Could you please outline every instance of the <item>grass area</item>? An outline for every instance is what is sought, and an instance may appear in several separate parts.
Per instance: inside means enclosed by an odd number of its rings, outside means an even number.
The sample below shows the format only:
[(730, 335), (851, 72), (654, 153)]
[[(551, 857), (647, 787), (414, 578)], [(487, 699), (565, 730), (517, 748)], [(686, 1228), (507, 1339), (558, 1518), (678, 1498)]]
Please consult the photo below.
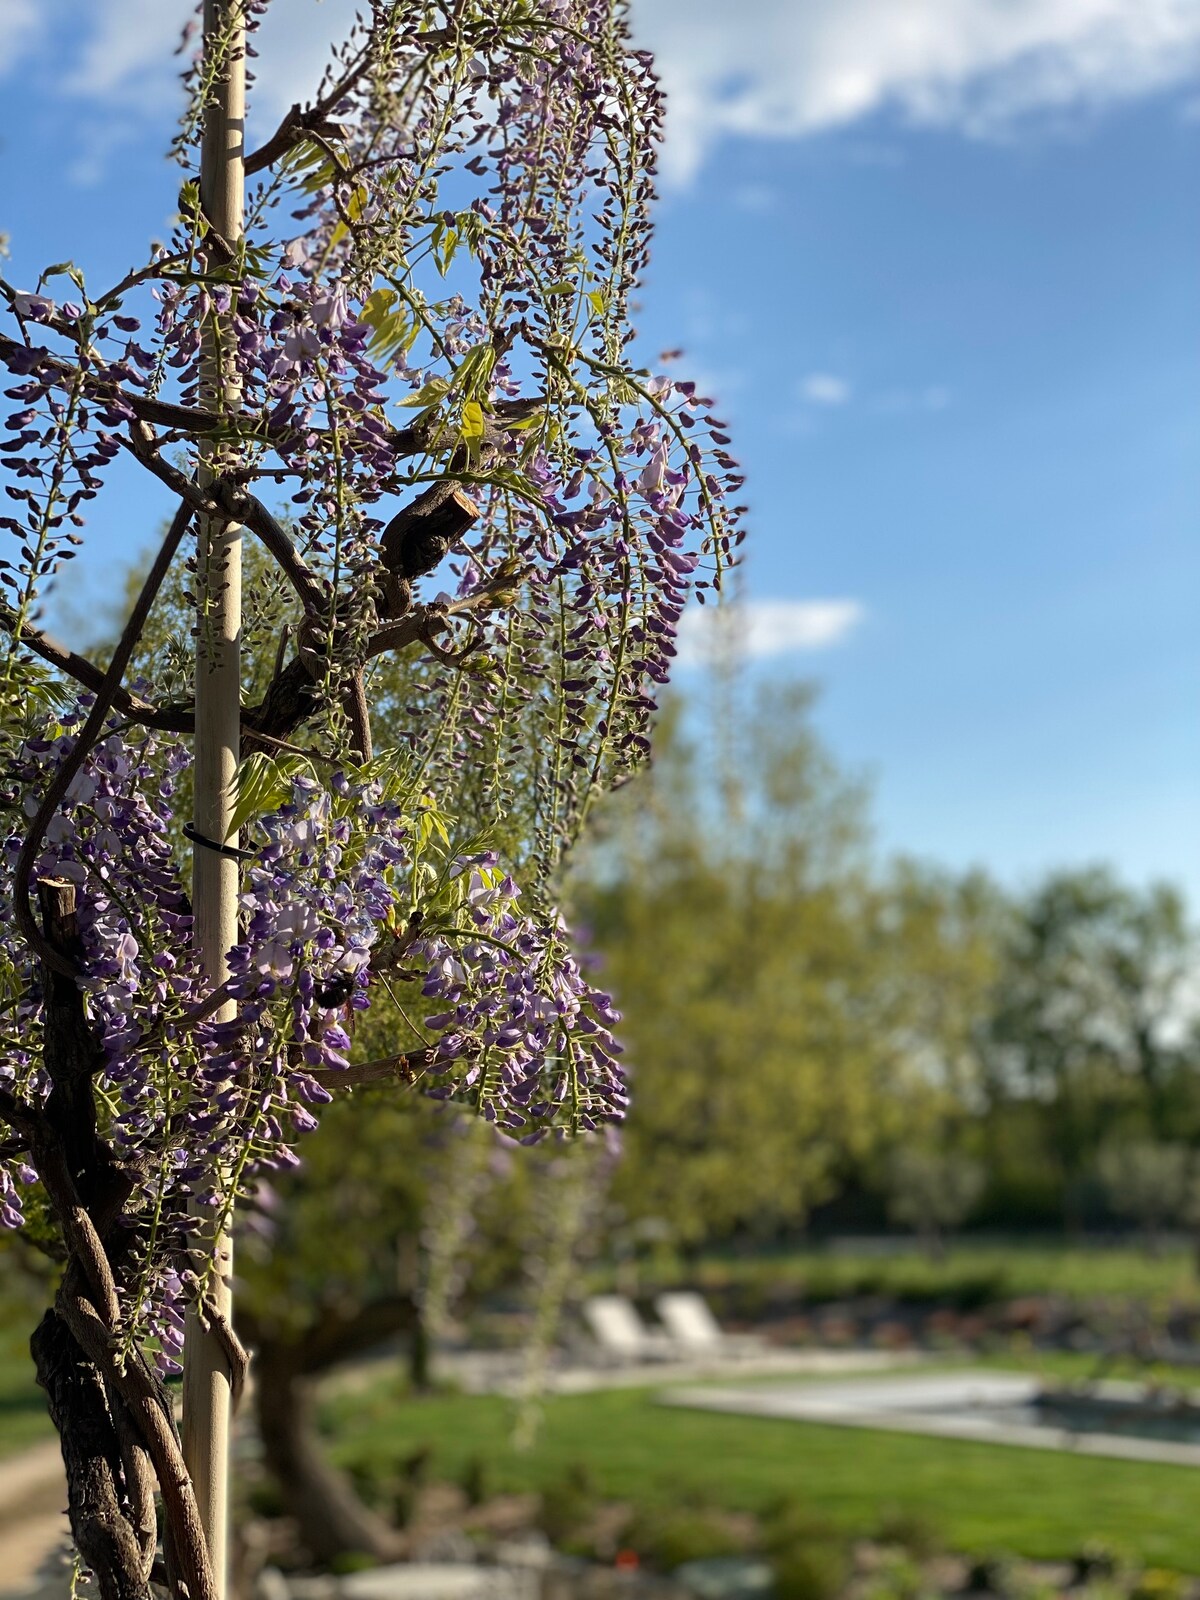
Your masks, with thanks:
[(52, 1429), (42, 1392), (36, 1385), (33, 1365), (28, 1346), (30, 1328), (21, 1328), (0, 1323), (0, 1455), (9, 1455), (52, 1436)]
[[(1036, 1372), (1047, 1380), (1066, 1382), (1119, 1380), (1142, 1384), (1151, 1383), (1193, 1391), (1194, 1398), (1200, 1400), (1200, 1369), (1195, 1366), (1180, 1366), (1158, 1361), (1142, 1361), (1129, 1355), (1101, 1361), (1095, 1354), (1063, 1351), (1039, 1351), (1023, 1348), (1015, 1342), (1010, 1348), (985, 1358), (996, 1369)], [(1200, 1480), (1196, 1488), (1200, 1494)]]
[(783, 1497), (793, 1498), (852, 1533), (869, 1533), (892, 1511), (916, 1513), (934, 1525), (950, 1547), (974, 1554), (1002, 1549), (1030, 1557), (1067, 1558), (1099, 1535), (1140, 1562), (1200, 1571), (1200, 1538), (1195, 1531), (1200, 1470), (1078, 1457), (1057, 1453), (664, 1408), (654, 1404), (652, 1390), (623, 1390), (548, 1399), (538, 1443), (521, 1455), (511, 1447), (512, 1406), (500, 1398), (451, 1396), (412, 1399), (384, 1387), (330, 1398), (323, 1412), (335, 1456), (344, 1463), (396, 1463), (429, 1446), (436, 1475), (459, 1479), (473, 1462), (484, 1461), (493, 1487), (504, 1490), (545, 1489), (582, 1464), (602, 1494), (644, 1505), (706, 1504), (732, 1510), (762, 1511)]
[(794, 1296), (818, 1303), (859, 1295), (885, 1295), (908, 1301), (939, 1302), (966, 1307), (1034, 1294), (1053, 1294), (1076, 1298), (1113, 1297), (1139, 1299), (1158, 1309), (1177, 1301), (1200, 1302), (1195, 1251), (1176, 1241), (1155, 1254), (1140, 1246), (1097, 1247), (1045, 1244), (1032, 1245), (963, 1241), (938, 1261), (912, 1247), (877, 1254), (823, 1249), (789, 1249), (749, 1256), (709, 1255), (694, 1263), (657, 1262), (648, 1274), (658, 1287), (681, 1281), (710, 1292), (732, 1289), (764, 1300)]

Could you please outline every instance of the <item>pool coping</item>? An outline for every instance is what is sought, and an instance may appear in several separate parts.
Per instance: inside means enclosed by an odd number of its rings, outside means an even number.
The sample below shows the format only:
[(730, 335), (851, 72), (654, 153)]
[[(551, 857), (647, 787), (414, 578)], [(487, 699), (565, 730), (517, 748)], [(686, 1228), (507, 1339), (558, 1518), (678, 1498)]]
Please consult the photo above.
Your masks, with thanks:
[[(1045, 1385), (1036, 1375), (974, 1369), (967, 1372), (913, 1377), (871, 1378), (854, 1382), (807, 1383), (789, 1388), (689, 1386), (663, 1390), (655, 1397), (660, 1403), (683, 1408), (1029, 1448), (1149, 1463), (1200, 1467), (1200, 1445), (1095, 1432), (988, 1422), (970, 1417), (909, 1409), (917, 1395), (935, 1403), (959, 1403), (1028, 1403)], [(1103, 1382), (1088, 1386), (1091, 1394), (1116, 1399), (1133, 1397), (1141, 1387), (1127, 1383)]]

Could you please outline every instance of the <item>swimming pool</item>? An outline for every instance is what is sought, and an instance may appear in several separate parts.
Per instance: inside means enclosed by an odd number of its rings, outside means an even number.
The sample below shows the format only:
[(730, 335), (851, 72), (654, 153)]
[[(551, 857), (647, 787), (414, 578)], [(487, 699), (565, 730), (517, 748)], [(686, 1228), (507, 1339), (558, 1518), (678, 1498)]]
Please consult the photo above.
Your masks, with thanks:
[(1107, 1382), (1072, 1388), (1054, 1388), (1027, 1374), (975, 1370), (953, 1373), (873, 1377), (833, 1382), (799, 1382), (671, 1388), (658, 1396), (664, 1404), (814, 1423), (905, 1432), (1123, 1458), (1200, 1466), (1200, 1408), (1194, 1396), (1153, 1390), (1144, 1385)]

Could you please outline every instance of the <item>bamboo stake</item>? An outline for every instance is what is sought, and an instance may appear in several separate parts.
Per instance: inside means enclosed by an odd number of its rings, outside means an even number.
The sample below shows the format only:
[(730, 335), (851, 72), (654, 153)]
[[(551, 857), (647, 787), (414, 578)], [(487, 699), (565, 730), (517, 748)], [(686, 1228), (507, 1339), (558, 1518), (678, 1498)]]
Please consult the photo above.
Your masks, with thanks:
[[(198, 525), (198, 622), (195, 693), (195, 831), (205, 839), (236, 844), (228, 835), (240, 735), (241, 528), (203, 517)], [(229, 1447), (232, 1402), (230, 1369), (221, 1343), (195, 1311), (189, 1313), (185, 1332), (182, 1442), (203, 1523), (218, 1595), (225, 1594), (228, 1564)], [(244, 191), (245, 35), (242, 0), (204, 0), (204, 52), (221, 51), (226, 61), (205, 116), (201, 159), (200, 192), (203, 214), (224, 241), (237, 241), (242, 236)], [(228, 977), (227, 952), (237, 941), (238, 862), (206, 846), (193, 849), (193, 902), (198, 942), (210, 982), (217, 985)], [(203, 406), (223, 413), (237, 409), (240, 398), (237, 378), (223, 350), (219, 326), (211, 317), (204, 330)], [(211, 1299), (217, 1313), (231, 1318), (232, 1245), (228, 1236), (219, 1239)], [(221, 446), (205, 447), (211, 463)], [(215, 1013), (223, 1021), (232, 1007)]]

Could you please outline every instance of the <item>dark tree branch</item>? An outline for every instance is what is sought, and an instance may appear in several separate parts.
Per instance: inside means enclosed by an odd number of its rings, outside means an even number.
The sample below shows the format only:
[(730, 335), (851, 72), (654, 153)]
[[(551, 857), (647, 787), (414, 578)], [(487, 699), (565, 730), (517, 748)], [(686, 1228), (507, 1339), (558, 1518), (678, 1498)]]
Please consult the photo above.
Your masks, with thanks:
[(213, 1334), (219, 1343), (227, 1365), (233, 1408), (237, 1409), (243, 1395), (250, 1363), (250, 1358), (235, 1329), (223, 1310), (218, 1307), (211, 1297), (206, 1297), (198, 1304), (198, 1314), (205, 1329)]
[(248, 177), (271, 166), (286, 156), (316, 130), (328, 135), (340, 131), (329, 119), (339, 104), (353, 89), (371, 64), (374, 39), (373, 33), (366, 38), (356, 59), (342, 76), (310, 106), (305, 107), (298, 103), (292, 105), (276, 130), (265, 143), (245, 158), (244, 171)]
[(366, 652), (368, 658), (403, 648), (414, 642), (430, 643), (429, 634), (443, 631), (454, 617), (463, 616), (474, 618), (476, 614), (502, 604), (526, 577), (526, 568), (510, 573), (502, 573), (466, 595), (439, 605), (418, 606), (397, 620), (379, 629), (369, 641)]
[(152, 1464), (122, 1397), (113, 1390), (107, 1397), (118, 1437), (121, 1463), (127, 1502), (126, 1518), (134, 1533), (141, 1555), (141, 1569), (143, 1577), (148, 1580), (151, 1574), (157, 1546), (157, 1520), (154, 1495), (155, 1483)]
[(191, 476), (177, 468), (163, 458), (156, 447), (157, 442), (152, 430), (145, 421), (131, 424), (128, 434), (120, 436), (119, 442), (150, 472), (166, 485), (174, 495), (190, 507), (193, 512), (210, 517), (219, 517), (226, 514), (216, 495), (214, 486), (204, 489)]
[[(113, 1228), (136, 1184), (137, 1171), (117, 1169), (110, 1149), (97, 1137), (91, 1082), (100, 1052), (87, 1020), (82, 993), (74, 979), (51, 967), (46, 973), (45, 1066), (53, 1087), (43, 1106), (15, 1118), (28, 1133), (31, 1152), (67, 1248), (68, 1262), (54, 1308), (33, 1338), (32, 1349), (61, 1439), (70, 1488), (72, 1531), (82, 1553), (96, 1569), (105, 1600), (148, 1600), (147, 1574), (153, 1555), (153, 1506), (143, 1452), (153, 1463), (182, 1577), (193, 1600), (216, 1600), (205, 1541), (165, 1394), (138, 1351), (125, 1350), (119, 1337), (120, 1305), (109, 1234), (115, 1237), (118, 1257), (129, 1247), (129, 1230)], [(45, 920), (44, 941), (73, 972), (77, 954), (74, 885), (47, 881), (39, 886)]]
[[(301, 435), (291, 426), (272, 425), (264, 415), (252, 413), (226, 414), (180, 405), (139, 394), (102, 377), (84, 373), (89, 397), (95, 402), (112, 404), (135, 421), (167, 429), (171, 433), (195, 439), (225, 434), (234, 439), (285, 447)], [(37, 349), (0, 332), (0, 362), (11, 367), (15, 360), (24, 371), (32, 348), (36, 350), (40, 364), (62, 387), (72, 384), (81, 370), (74, 364), (44, 347)], [(427, 453), (436, 437), (429, 428), (408, 427), (388, 430), (388, 441), (396, 456), (414, 456)]]
[(411, 607), (413, 581), (434, 570), (480, 516), (480, 509), (456, 481), (449, 480), (435, 484), (423, 492), (391, 520), (381, 536), (380, 545), (382, 571), (380, 614), (385, 620), (403, 616)]
[(433, 1064), (436, 1055), (431, 1048), (352, 1065), (342, 1069), (316, 1069), (309, 1074), (327, 1089), (352, 1088), (387, 1082), (400, 1082), (410, 1086), (425, 1074)]
[[(277, 129), (264, 144), (246, 157), (244, 171), (250, 176), (275, 164), (316, 132), (328, 134), (340, 131), (329, 119), (340, 103), (355, 87), (371, 63), (375, 37), (372, 33), (365, 41), (354, 63), (330, 89), (309, 107), (296, 103), (288, 110)], [(421, 30), (411, 36), (410, 43), (425, 49), (434, 49), (451, 44), (461, 44), (478, 35), (494, 32), (494, 24), (485, 23), (476, 26)]]
[(365, 764), (372, 759), (373, 750), (369, 707), (366, 695), (363, 673), (360, 667), (351, 676), (344, 691), (343, 702), (349, 722), (355, 750), (360, 761)]
[[(52, 666), (93, 692), (98, 692), (104, 685), (106, 674), (104, 668), (25, 623), (20, 628), (18, 642)], [(154, 707), (121, 689), (114, 699), (114, 706), (135, 715), (154, 712)], [(7, 602), (0, 598), (0, 626), (11, 635), (17, 636), (17, 614)]]
[(148, 1573), (143, 1547), (120, 1503), (124, 1464), (109, 1411), (105, 1387), (93, 1363), (86, 1357), (60, 1313), (49, 1309), (29, 1342), (41, 1386), (45, 1389), (51, 1418), (59, 1435), (68, 1488), (68, 1511), (72, 1534), (81, 1556), (97, 1575), (102, 1600), (149, 1600)]
[(87, 1357), (122, 1398), (154, 1464), (166, 1517), (171, 1531), (173, 1556), (190, 1600), (219, 1600), (194, 1493), (168, 1406), (158, 1384), (136, 1353), (122, 1360), (117, 1339), (87, 1298), (71, 1290), (65, 1281), (58, 1298), (58, 1308)]
[(321, 615), (328, 609), (330, 598), (329, 586), (307, 564), (285, 529), (256, 497), (238, 489), (221, 490), (221, 498), (228, 512), (254, 533), (290, 581), (306, 613)]

